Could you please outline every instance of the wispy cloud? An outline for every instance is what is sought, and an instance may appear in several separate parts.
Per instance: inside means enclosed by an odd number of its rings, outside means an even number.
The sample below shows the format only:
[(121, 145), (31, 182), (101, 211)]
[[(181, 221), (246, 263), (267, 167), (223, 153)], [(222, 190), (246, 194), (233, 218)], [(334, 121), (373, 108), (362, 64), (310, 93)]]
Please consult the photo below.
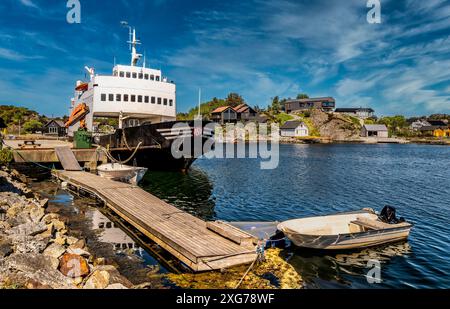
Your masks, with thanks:
[(20, 0), (20, 3), (24, 5), (25, 6), (33, 8), (40, 8), (31, 0)]

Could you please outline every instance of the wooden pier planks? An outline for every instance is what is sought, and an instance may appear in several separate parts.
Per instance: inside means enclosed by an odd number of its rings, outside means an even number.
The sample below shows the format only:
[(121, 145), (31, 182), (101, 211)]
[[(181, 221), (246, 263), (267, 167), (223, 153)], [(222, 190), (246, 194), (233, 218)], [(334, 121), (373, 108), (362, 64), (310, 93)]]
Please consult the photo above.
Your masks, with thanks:
[(55, 171), (54, 175), (60, 179), (76, 187), (87, 191), (103, 200), (108, 207), (125, 220), (188, 266), (194, 271), (205, 271), (222, 269), (238, 265), (251, 263), (256, 257), (255, 246), (248, 241), (240, 245), (226, 237), (222, 236), (208, 228), (208, 223), (193, 216), (159, 199), (138, 187), (119, 182), (112, 181), (86, 172), (60, 171)]
[(66, 171), (81, 171), (82, 169), (77, 160), (74, 154), (70, 148), (66, 146), (62, 147), (55, 147), (55, 152), (63, 167)]

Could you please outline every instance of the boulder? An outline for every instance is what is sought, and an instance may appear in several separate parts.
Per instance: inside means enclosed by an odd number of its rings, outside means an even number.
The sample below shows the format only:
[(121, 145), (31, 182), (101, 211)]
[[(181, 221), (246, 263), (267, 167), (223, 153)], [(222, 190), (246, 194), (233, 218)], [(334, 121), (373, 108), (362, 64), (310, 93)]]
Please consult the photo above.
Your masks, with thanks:
[(67, 241), (66, 241), (67, 239), (68, 238), (63, 235), (61, 235), (58, 231), (58, 234), (57, 232), (53, 241), (58, 244), (62, 246), (66, 245)]
[(58, 219), (54, 219), (49, 223), (53, 224), (54, 229), (59, 232), (65, 230), (66, 230), (66, 226), (65, 223)]
[[(75, 244), (79, 241), (79, 239), (75, 237), (69, 236), (68, 236), (66, 240), (68, 245), (72, 247)], [(79, 248), (82, 249), (84, 248)]]
[(63, 255), (66, 251), (66, 249), (62, 246), (56, 243), (53, 243), (44, 250), (43, 254), (46, 256), (52, 257), (57, 259)]
[(62, 274), (70, 278), (83, 277), (88, 275), (90, 271), (89, 266), (86, 260), (82, 256), (66, 253), (61, 257), (59, 268)]
[(43, 218), (45, 214), (45, 210), (42, 208), (37, 207), (33, 207), (32, 209), (31, 207), (29, 214), (30, 212), (30, 217), (32, 221), (36, 223), (40, 222), (42, 218)]
[(104, 266), (99, 266), (95, 268), (91, 274), (87, 279), (85, 284), (83, 288), (86, 289), (104, 289), (111, 285), (119, 284), (127, 288), (131, 288), (133, 285), (129, 280), (122, 276), (119, 272), (115, 267), (110, 265)]
[(79, 240), (73, 244), (70, 245), (70, 248), (75, 249), (84, 249), (86, 246), (86, 241), (83, 239), (81, 239)]
[(8, 209), (6, 213), (8, 218), (14, 218), (25, 209), (23, 207), (20, 203), (16, 203), (18, 204), (15, 204), (11, 207)]
[(54, 289), (65, 289), (74, 288), (72, 282), (57, 270), (54, 267), (54, 262), (52, 258), (37, 254), (22, 254), (16, 253), (11, 255), (6, 259), (5, 264), (8, 268), (16, 273), (20, 273), (21, 275), (42, 285), (50, 287)]
[(44, 232), (47, 231), (47, 226), (43, 223), (41, 222), (37, 223), (31, 222), (27, 222), (29, 223), (22, 224), (18, 226), (12, 228), (8, 231), (6, 231), (7, 234), (12, 235), (34, 236)]
[(0, 241), (0, 259), (2, 259), (8, 256), (13, 253), (12, 245), (10, 242), (6, 241)]
[(40, 220), (46, 224), (50, 224), (52, 221), (53, 220), (58, 219), (60, 218), (58, 214), (50, 213), (51, 214), (47, 214)]
[(20, 236), (16, 236), (12, 237), (12, 242), (14, 243), (15, 247), (15, 252), (18, 253), (28, 254), (31, 253), (37, 254), (42, 253), (47, 246), (49, 241), (48, 238), (35, 237), (19, 235)]
[(90, 253), (82, 249), (69, 247), (67, 250), (68, 253), (81, 256), (84, 257), (88, 258), (92, 255)]

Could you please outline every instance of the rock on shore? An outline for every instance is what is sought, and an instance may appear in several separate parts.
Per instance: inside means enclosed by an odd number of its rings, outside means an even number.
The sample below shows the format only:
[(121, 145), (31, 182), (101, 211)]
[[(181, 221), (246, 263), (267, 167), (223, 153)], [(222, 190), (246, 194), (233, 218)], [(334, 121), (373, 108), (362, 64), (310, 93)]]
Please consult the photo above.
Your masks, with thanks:
[(17, 172), (2, 170), (0, 174), (0, 288), (57, 289), (115, 289), (134, 288), (132, 283), (122, 276), (114, 266), (106, 265), (99, 266), (98, 260), (90, 254), (84, 240), (75, 238), (68, 235), (69, 230), (66, 224), (60, 219), (58, 214), (50, 213), (46, 211), (48, 200), (42, 198), (28, 189)]

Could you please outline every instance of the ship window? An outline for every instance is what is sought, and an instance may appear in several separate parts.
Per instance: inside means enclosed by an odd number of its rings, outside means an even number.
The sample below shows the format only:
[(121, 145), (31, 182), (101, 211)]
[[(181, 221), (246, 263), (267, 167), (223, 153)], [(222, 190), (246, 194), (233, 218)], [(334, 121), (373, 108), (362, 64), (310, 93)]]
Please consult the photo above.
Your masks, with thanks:
[(101, 101), (106, 101), (106, 94), (101, 94)]
[(144, 78), (143, 73), (139, 73), (139, 79), (143, 79)]
[(165, 103), (163, 103), (166, 107), (168, 103), (168, 101), (165, 97), (163, 101)]
[(131, 102), (136, 102), (136, 95), (131, 95)]
[(110, 101), (114, 101), (114, 95), (113, 94), (109, 94), (108, 99)]
[(156, 76), (156, 81), (160, 81), (160, 76)]
[(118, 73), (121, 75), (119, 76), (123, 78), (125, 75), (125, 73), (123, 72)]
[(169, 101), (169, 106), (173, 106), (173, 101), (171, 98)]
[(131, 73), (130, 72), (126, 72), (126, 77), (129, 78), (131, 77)]
[(129, 95), (124, 95), (124, 102), (128, 102), (129, 98)]
[(132, 76), (135, 80), (137, 78), (137, 74), (135, 71), (133, 74), (132, 72)]
[(156, 98), (155, 97), (151, 97), (151, 103), (154, 104), (156, 103)]
[(144, 96), (140, 95), (138, 97), (138, 103), (142, 103), (143, 101), (143, 97)]
[(119, 102), (121, 101), (121, 94), (117, 94), (116, 97), (116, 101)]
[(162, 99), (160, 98), (157, 99), (157, 104), (161, 105), (162, 101)]
[(149, 96), (145, 96), (145, 100), (144, 101), (145, 103), (149, 103)]
[(144, 76), (145, 80), (148, 80), (149, 78), (149, 74), (145, 74)]

